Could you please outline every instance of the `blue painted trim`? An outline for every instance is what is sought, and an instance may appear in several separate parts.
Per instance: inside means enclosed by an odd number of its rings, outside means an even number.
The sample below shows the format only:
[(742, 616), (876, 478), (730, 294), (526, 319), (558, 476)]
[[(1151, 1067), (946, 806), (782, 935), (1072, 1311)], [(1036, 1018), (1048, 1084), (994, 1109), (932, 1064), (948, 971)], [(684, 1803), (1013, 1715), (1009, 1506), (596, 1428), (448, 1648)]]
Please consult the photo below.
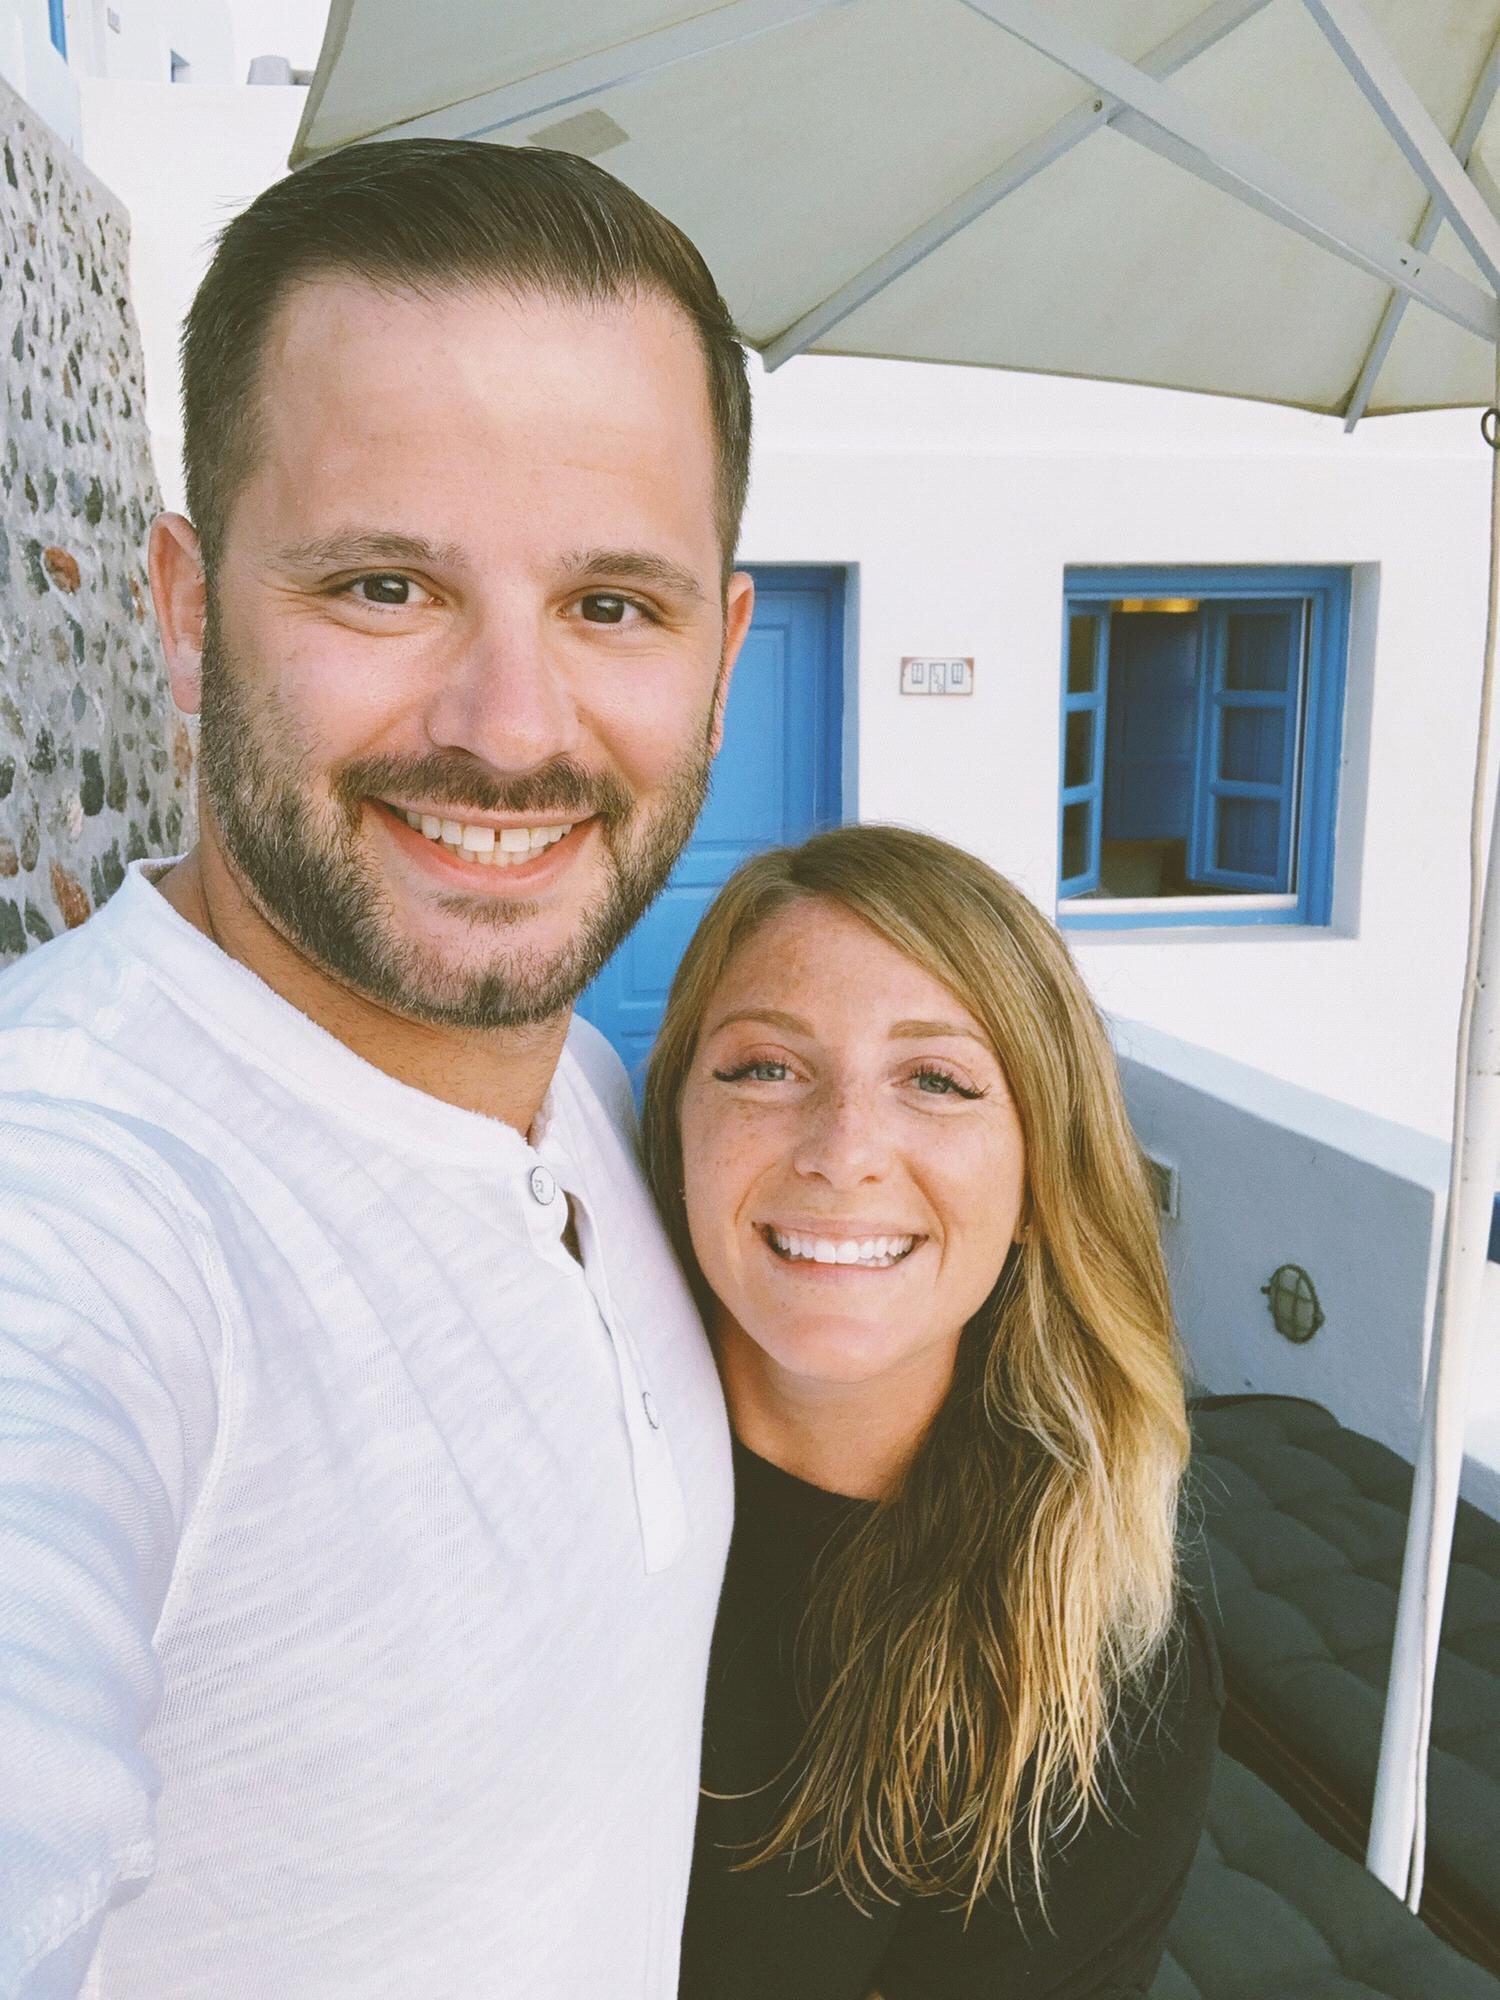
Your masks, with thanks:
[[(1331, 566), (1136, 566), (1069, 568), (1065, 573), (1062, 676), (1063, 714), (1068, 710), (1066, 652), (1069, 620), (1074, 611), (1101, 612), (1120, 597), (1195, 597), (1201, 600), (1306, 597), (1311, 605), (1300, 783), (1298, 902), (1294, 908), (1199, 913), (1185, 897), (1182, 910), (1164, 908), (1147, 913), (1112, 914), (1107, 903), (1086, 914), (1058, 910), (1057, 922), (1068, 931), (1191, 927), (1216, 929), (1271, 924), (1326, 927), (1331, 920), (1351, 591), (1351, 571)], [(1061, 817), (1059, 813), (1059, 882), (1061, 850)]]
[(1488, 1261), (1500, 1264), (1500, 1194), (1496, 1194), (1494, 1201), (1488, 1246)]
[(1324, 927), (1331, 921), (1350, 617), (1350, 571), (1329, 571), (1329, 583), (1313, 592), (1309, 659), (1319, 664), (1309, 689), (1304, 728), (1302, 823), (1303, 922)]
[(843, 779), (845, 683), (851, 654), (847, 646), (846, 596), (847, 572), (839, 566), (768, 565), (744, 562), (738, 565), (752, 575), (758, 590), (805, 593), (823, 598), (826, 609), (823, 657), (841, 668), (824, 676), (822, 711), (819, 716), (814, 783), (815, 826), (820, 829), (845, 823), (845, 800)]
[(851, 563), (839, 571), (843, 578), (843, 619), (841, 637), (841, 741), (840, 792), (843, 824), (859, 823), (860, 713), (859, 666), (860, 656), (859, 612), (861, 599), (859, 564)]
[(1196, 898), (1171, 899), (1183, 905), (1180, 913), (1164, 900), (1161, 908), (1146, 912), (1109, 913), (1109, 904), (1101, 903), (1096, 912), (1060, 911), (1057, 916), (1058, 925), (1068, 931), (1121, 931), (1133, 929), (1194, 928), (1215, 931), (1225, 926), (1237, 928), (1259, 925), (1301, 926), (1304, 922), (1296, 907), (1225, 912), (1220, 910), (1206, 912), (1194, 907)]
[[(1098, 886), (1100, 877), (1106, 724), (1109, 669), (1109, 620), (1097, 618), (1091, 690), (1075, 694), (1068, 688), (1071, 648), (1071, 606), (1064, 622), (1063, 683), (1063, 719), (1060, 748), (1058, 830), (1059, 870), (1064, 849), (1064, 831), (1067, 809), (1080, 804), (1088, 808), (1087, 856), (1083, 870), (1071, 877), (1059, 877), (1059, 896), (1082, 894)], [(1092, 715), (1088, 774), (1082, 785), (1066, 785), (1068, 717), (1081, 712)]]
[(49, 32), (52, 45), (65, 60), (67, 56), (67, 41), (65, 0), (48, 0)]

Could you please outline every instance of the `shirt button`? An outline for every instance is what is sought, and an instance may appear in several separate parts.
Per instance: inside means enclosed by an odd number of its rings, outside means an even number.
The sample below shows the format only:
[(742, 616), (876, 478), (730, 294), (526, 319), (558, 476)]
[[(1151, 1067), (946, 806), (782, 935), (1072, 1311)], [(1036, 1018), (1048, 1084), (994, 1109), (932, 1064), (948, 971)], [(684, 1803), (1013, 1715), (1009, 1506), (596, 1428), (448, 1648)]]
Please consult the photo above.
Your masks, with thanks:
[(642, 1402), (644, 1411), (649, 1424), (654, 1431), (660, 1429), (660, 1420), (653, 1397), (649, 1391), (643, 1391), (642, 1396)]
[(556, 1193), (556, 1182), (551, 1172), (544, 1165), (538, 1165), (531, 1170), (529, 1177), (529, 1184), (532, 1195), (539, 1204), (546, 1205), (551, 1203)]

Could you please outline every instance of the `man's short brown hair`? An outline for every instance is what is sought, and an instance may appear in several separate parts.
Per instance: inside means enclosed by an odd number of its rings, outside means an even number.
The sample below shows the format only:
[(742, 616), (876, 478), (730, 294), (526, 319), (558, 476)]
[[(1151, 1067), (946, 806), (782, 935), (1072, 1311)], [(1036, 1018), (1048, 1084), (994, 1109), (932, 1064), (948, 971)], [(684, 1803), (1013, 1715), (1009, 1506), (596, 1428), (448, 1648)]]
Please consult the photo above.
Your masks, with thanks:
[(262, 396), (261, 364), (271, 323), (296, 284), (330, 274), (423, 294), (495, 284), (515, 293), (589, 302), (654, 292), (678, 305), (694, 325), (705, 363), (718, 459), (716, 521), (727, 573), (732, 564), (748, 481), (751, 411), (745, 354), (727, 308), (699, 252), (680, 230), (621, 182), (587, 160), (560, 152), (465, 141), (411, 139), (354, 146), (334, 153), (272, 185), (225, 228), (185, 322), (181, 341), (186, 500), (210, 575), (221, 555), (233, 502), (255, 461)]

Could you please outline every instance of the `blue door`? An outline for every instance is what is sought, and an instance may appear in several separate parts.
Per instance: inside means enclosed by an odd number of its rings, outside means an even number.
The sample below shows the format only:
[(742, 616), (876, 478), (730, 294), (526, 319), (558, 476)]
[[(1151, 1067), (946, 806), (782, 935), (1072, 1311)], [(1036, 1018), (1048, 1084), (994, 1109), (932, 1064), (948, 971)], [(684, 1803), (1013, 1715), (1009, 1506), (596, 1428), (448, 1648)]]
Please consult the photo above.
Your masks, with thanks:
[(695, 833), (661, 896), (579, 1000), (578, 1011), (607, 1034), (639, 1086), (676, 966), (698, 921), (717, 890), (743, 859), (770, 846), (790, 843), (840, 820), (844, 586), (841, 570), (755, 567), (756, 601), (752, 625), (732, 678), (721, 751), (715, 763), (708, 801)]

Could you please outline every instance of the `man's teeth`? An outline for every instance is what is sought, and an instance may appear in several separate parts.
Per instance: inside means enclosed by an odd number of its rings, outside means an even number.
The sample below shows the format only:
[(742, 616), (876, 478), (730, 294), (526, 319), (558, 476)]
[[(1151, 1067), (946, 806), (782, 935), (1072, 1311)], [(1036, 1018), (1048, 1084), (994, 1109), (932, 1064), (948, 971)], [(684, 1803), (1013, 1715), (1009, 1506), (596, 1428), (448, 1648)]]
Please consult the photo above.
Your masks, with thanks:
[(866, 1268), (885, 1268), (901, 1260), (912, 1248), (916, 1240), (914, 1236), (885, 1236), (862, 1239), (831, 1239), (767, 1228), (767, 1236), (773, 1248), (790, 1261), (804, 1260), (827, 1264), (851, 1265)]
[(572, 831), (572, 823), (541, 827), (507, 827), (501, 829), (403, 810), (402, 815), (411, 827), (479, 865), (507, 867), (524, 861), (559, 841)]

